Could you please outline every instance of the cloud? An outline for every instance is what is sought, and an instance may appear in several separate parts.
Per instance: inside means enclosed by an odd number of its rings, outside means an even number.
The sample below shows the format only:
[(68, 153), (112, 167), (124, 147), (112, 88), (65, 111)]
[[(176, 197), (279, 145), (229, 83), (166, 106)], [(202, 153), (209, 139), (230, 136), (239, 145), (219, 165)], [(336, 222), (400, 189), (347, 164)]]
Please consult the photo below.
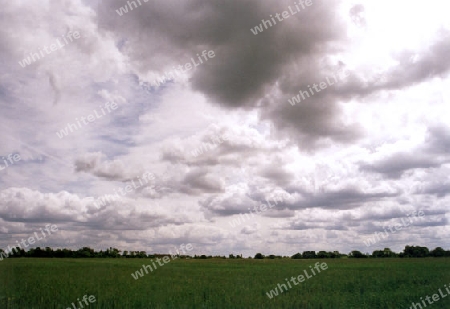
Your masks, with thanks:
[(130, 178), (126, 173), (130, 172), (126, 170), (125, 165), (121, 162), (116, 160), (110, 161), (106, 160), (106, 156), (103, 154), (98, 152), (96, 153), (88, 153), (83, 156), (78, 158), (75, 162), (75, 170), (78, 172), (85, 172), (93, 174), (95, 176), (111, 180), (126, 180)]
[(365, 28), (367, 25), (367, 23), (364, 14), (365, 10), (364, 5), (360, 4), (356, 4), (350, 9), (349, 13), (352, 20), (355, 25), (359, 27)]
[[(4, 2), (0, 24), (0, 86), (0, 154), (18, 153), (24, 159), (0, 172), (0, 246), (19, 238), (46, 222), (57, 223), (61, 232), (47, 243), (53, 246), (90, 246), (100, 249), (112, 246), (123, 249), (168, 252), (168, 246), (192, 242), (197, 254), (276, 253), (290, 255), (303, 248), (307, 250), (359, 250), (355, 237), (368, 235), (411, 211), (423, 208), (428, 220), (382, 244), (398, 251), (407, 243), (420, 241), (439, 246), (448, 234), (448, 186), (450, 135), (446, 117), (450, 111), (445, 98), (449, 75), (449, 25), (444, 2), (431, 6), (400, 0), (359, 4), (349, 1), (313, 1), (313, 5), (256, 35), (249, 30), (293, 5), (293, 1), (224, 1), (189, 0), (178, 3), (159, 0), (146, 2), (120, 17), (115, 10), (129, 3), (119, 0), (93, 2), (82, 0), (40, 2)], [(107, 101), (119, 104), (118, 110), (60, 140), (54, 133), (101, 108)], [(22, 69), (18, 61), (74, 30), (80, 32), (80, 38)], [(169, 70), (197, 59), (203, 50), (214, 51), (215, 57), (156, 87), (153, 81)], [(115, 193), (148, 172), (155, 176), (151, 183), (98, 208), (96, 199)], [(253, 217), (250, 223), (233, 230), (228, 222), (275, 197), (281, 197), (273, 208)], [(288, 101), (305, 90), (311, 95), (293, 106)], [(310, 91), (325, 81), (327, 88)]]
[[(354, 125), (343, 125), (340, 110), (337, 104), (339, 97), (327, 96), (318, 96), (306, 105), (292, 110), (288, 104), (283, 108), (274, 101), (285, 101), (295, 93), (309, 84), (322, 81), (328, 76), (322, 66), (323, 57), (329, 52), (344, 48), (333, 42), (346, 41), (343, 34), (344, 24), (333, 11), (338, 8), (340, 2), (326, 3), (317, 2), (306, 10), (258, 36), (252, 35), (249, 29), (274, 12), (286, 10), (292, 3), (285, 1), (278, 3), (263, 3), (256, 1), (248, 1), (244, 4), (240, 1), (231, 1), (225, 4), (214, 1), (194, 0), (175, 6), (165, 3), (148, 3), (120, 19), (113, 19), (113, 10), (121, 6), (121, 1), (112, 1), (104, 4), (103, 15), (105, 28), (114, 31), (127, 39), (125, 51), (136, 65), (136, 69), (143, 78), (151, 71), (162, 73), (167, 68), (196, 56), (202, 49), (213, 50), (217, 56), (193, 72), (190, 81), (193, 87), (209, 97), (212, 102), (230, 108), (242, 108), (247, 109), (269, 105), (271, 111), (265, 113), (281, 130), (287, 125), (297, 133), (301, 133), (303, 142), (312, 145), (317, 144), (313, 141), (319, 138), (348, 142), (360, 136), (359, 128)], [(274, 86), (283, 93), (282, 97), (271, 98)], [(161, 17), (168, 12), (175, 18), (170, 22)], [(327, 63), (329, 75), (338, 63)], [(185, 14), (186, 10), (196, 10), (196, 14)], [(203, 19), (195, 19), (195, 15), (202, 13)], [(146, 54), (138, 52), (144, 49), (148, 50)], [(325, 25), (321, 20), (328, 20)], [(145, 36), (137, 35), (146, 32)]]
[(449, 140), (450, 132), (448, 127), (442, 126), (431, 126), (428, 130), (424, 143), (418, 147), (407, 152), (399, 152), (391, 154), (383, 158), (371, 163), (360, 163), (360, 170), (382, 174), (390, 178), (399, 178), (407, 171), (418, 169), (424, 169), (437, 168), (450, 161), (450, 157), (448, 155), (448, 151), (450, 148)]
[(427, 157), (421, 157), (416, 154), (410, 153), (399, 153), (392, 156), (372, 164), (364, 164), (361, 166), (362, 170), (384, 174), (389, 177), (393, 178), (397, 178), (401, 177), (404, 172), (413, 169), (418, 169), (420, 168), (425, 169), (434, 167), (438, 167), (443, 163), (439, 163), (437, 160)]
[(334, 191), (326, 192), (313, 196), (305, 194), (292, 203), (286, 205), (291, 209), (299, 209), (313, 207), (319, 207), (329, 209), (350, 209), (359, 207), (365, 203), (373, 201), (379, 201), (388, 198), (399, 196), (399, 193), (395, 192), (364, 192), (360, 189), (349, 187)]
[(195, 170), (195, 171), (187, 173), (183, 181), (179, 191), (189, 194), (214, 193), (223, 192), (223, 185), (220, 180), (209, 175), (206, 170)]

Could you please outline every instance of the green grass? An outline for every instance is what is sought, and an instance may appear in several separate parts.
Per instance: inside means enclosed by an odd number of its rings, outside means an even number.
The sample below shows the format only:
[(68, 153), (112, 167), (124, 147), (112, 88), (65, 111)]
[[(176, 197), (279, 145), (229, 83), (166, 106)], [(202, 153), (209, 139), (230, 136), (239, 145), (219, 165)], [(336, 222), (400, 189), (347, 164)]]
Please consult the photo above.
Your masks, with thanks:
[[(434, 294), (446, 284), (450, 287), (450, 259), (357, 259), (319, 260), (328, 263), (328, 269), (296, 286), (292, 284), (292, 288), (270, 300), (265, 293), (275, 288), (278, 283), (285, 283), (285, 278), (296, 277), (301, 274), (318, 260), (175, 260), (135, 281), (130, 274), (140, 269), (144, 263), (150, 265), (150, 259), (27, 259), (7, 259), (0, 262), (0, 309), (24, 308), (45, 309), (57, 308), (66, 309), (79, 298), (86, 294), (95, 296), (97, 301), (86, 308), (122, 308), (308, 308), (312, 309), (319, 308), (371, 309), (410, 308), (412, 301), (417, 302), (423, 297)], [(450, 296), (426, 307), (431, 309), (450, 308)]]

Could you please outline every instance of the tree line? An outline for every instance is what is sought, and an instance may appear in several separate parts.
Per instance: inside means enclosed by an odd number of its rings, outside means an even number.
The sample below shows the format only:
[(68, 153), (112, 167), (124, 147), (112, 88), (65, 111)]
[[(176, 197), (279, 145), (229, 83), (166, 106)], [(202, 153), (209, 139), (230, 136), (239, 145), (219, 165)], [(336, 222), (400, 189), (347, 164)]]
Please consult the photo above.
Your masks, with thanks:
[[(411, 258), (434, 257), (450, 257), (450, 250), (445, 250), (441, 247), (437, 247), (430, 251), (427, 247), (415, 246), (410, 246), (406, 245), (403, 252), (398, 253), (394, 252), (389, 248), (385, 248), (382, 250), (374, 250), (372, 254), (368, 253), (363, 253), (359, 251), (355, 250), (352, 251), (348, 254), (342, 254), (337, 251), (330, 252), (324, 251), (320, 251), (317, 253), (314, 251), (305, 251), (302, 253), (297, 253), (292, 256), (291, 255), (291, 259), (312, 259), (335, 258)], [(259, 253), (254, 257), (260, 259), (265, 257)]]
[[(296, 253), (290, 257), (278, 255), (264, 255), (258, 252), (252, 259), (278, 259), (284, 258), (297, 259), (314, 259), (337, 258), (412, 258), (435, 257), (450, 257), (450, 250), (444, 250), (440, 246), (430, 251), (427, 247), (415, 246), (408, 246), (408, 244), (402, 252), (397, 253), (388, 248), (373, 251), (372, 254), (360, 252), (356, 250), (352, 251), (348, 254), (343, 254), (338, 251), (303, 251), (303, 253)], [(96, 251), (89, 247), (84, 247), (77, 250), (65, 249), (53, 249), (49, 247), (41, 248), (32, 248), (27, 251), (19, 247), (15, 247), (8, 251), (0, 250), (0, 261), (4, 258), (18, 258), (22, 257), (45, 258), (153, 258), (166, 256), (171, 254), (148, 254), (144, 251), (122, 251), (116, 248), (111, 247), (105, 250)], [(182, 258), (204, 259), (219, 258), (226, 259), (226, 256), (196, 255), (193, 256), (176, 254), (176, 256)], [(242, 255), (229, 254), (228, 259), (243, 259)]]

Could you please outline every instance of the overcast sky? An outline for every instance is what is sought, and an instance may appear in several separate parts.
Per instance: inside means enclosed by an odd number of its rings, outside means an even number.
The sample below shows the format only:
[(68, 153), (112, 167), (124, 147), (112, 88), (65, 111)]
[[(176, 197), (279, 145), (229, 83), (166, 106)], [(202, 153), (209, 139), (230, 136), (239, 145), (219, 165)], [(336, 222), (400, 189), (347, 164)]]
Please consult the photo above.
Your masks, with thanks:
[[(109, 247), (164, 253), (184, 243), (193, 244), (192, 254), (275, 254), (290, 255), (307, 250), (338, 250), (344, 254), (354, 249), (367, 252), (386, 247), (399, 252), (407, 245), (450, 248), (450, 124), (450, 30), (448, 1), (375, 0), (365, 1), (312, 0), (312, 5), (296, 8), (293, 0), (159, 0), (141, 1), (132, 10), (124, 0), (0, 0), (0, 216), (0, 248), (12, 245), (50, 223), (58, 225), (59, 231), (34, 245), (76, 249), (86, 245), (99, 250)], [(421, 210), (426, 215), (370, 247), (363, 242), (386, 227), (401, 224), (412, 212)], [(252, 30), (272, 15), (276, 23), (255, 35)], [(304, 98), (295, 104), (289, 102), (302, 91)], [(103, 204), (105, 193), (117, 197)], [(163, 74), (172, 71), (174, 79), (163, 79)], [(260, 213), (240, 217), (256, 208)], [(279, 200), (269, 208), (266, 201)], [(185, 72), (174, 71), (180, 64)]]

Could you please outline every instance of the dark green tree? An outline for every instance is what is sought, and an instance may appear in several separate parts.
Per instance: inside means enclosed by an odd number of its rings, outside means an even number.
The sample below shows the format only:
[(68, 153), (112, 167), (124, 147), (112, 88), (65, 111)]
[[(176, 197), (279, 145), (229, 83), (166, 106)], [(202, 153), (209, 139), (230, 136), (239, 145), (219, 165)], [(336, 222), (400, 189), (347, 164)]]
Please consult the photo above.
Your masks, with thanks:
[(375, 258), (383, 258), (384, 256), (384, 252), (381, 250), (375, 250), (374, 252), (373, 250), (372, 257)]
[(351, 253), (349, 255), (350, 258), (366, 258), (368, 257), (359, 251), (355, 250), (353, 251), (351, 251)]
[(292, 256), (291, 255), (291, 259), (302, 259), (302, 254), (301, 253), (297, 253)]
[(319, 251), (317, 254), (317, 258), (323, 259), (324, 258), (330, 258), (330, 254), (328, 252), (324, 251)]
[(302, 257), (305, 259), (312, 259), (316, 258), (316, 254), (315, 251), (305, 251), (302, 253)]
[(442, 257), (446, 256), (446, 252), (443, 248), (439, 247), (436, 248), (430, 252), (430, 256), (437, 257)]
[(403, 255), (405, 257), (425, 257), (429, 256), (429, 250), (427, 247), (413, 246), (406, 246), (404, 250)]
[(260, 254), (262, 253), (257, 253), (254, 258), (255, 259), (264, 259), (264, 255)]

